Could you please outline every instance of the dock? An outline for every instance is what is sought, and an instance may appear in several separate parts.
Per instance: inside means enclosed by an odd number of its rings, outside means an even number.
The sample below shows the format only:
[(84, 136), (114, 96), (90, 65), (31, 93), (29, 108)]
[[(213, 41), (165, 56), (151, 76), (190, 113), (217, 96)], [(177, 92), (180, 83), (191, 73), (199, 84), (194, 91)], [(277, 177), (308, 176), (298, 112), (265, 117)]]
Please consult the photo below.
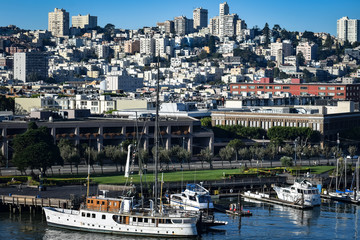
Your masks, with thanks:
[(332, 196), (325, 194), (321, 194), (321, 198), (330, 200), (335, 201), (354, 204), (360, 205), (360, 201), (356, 201), (351, 199), (352, 198), (344, 198)]
[(258, 201), (272, 204), (276, 204), (294, 208), (302, 210), (311, 209), (314, 207), (312, 206), (308, 206), (294, 203), (282, 200), (268, 196), (264, 196), (253, 194), (242, 194), (240, 195), (244, 198), (255, 200)]
[(48, 207), (52, 207), (68, 209), (72, 209), (74, 208), (74, 204), (72, 200), (68, 199), (54, 198), (38, 198), (34, 196), (20, 195), (12, 195), (10, 196), (0, 195), (0, 203), (4, 206), (8, 206), (11, 212), (20, 212), (20, 214), (23, 209), (29, 209), (31, 213), (32, 211), (38, 209), (36, 208)]

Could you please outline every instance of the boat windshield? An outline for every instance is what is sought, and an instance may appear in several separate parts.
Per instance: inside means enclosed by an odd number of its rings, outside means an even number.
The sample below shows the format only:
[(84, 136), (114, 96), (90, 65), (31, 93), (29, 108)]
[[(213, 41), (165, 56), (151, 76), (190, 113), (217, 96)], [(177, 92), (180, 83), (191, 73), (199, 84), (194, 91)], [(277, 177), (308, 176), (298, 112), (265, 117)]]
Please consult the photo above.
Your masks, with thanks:
[(198, 196), (199, 203), (204, 203), (211, 202), (211, 197), (209, 196)]

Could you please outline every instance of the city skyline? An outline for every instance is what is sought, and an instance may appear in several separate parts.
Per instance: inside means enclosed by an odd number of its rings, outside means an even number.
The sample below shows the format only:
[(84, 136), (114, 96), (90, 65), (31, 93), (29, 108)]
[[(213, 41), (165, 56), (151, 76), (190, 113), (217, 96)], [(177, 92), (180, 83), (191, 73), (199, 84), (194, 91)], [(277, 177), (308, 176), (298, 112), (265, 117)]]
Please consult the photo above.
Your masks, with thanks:
[[(63, 8), (73, 16), (80, 14), (84, 15), (89, 14), (93, 16), (98, 16), (98, 25), (102, 27), (108, 23), (114, 24), (117, 28), (134, 29), (142, 28), (144, 26), (156, 26), (156, 22), (161, 22), (183, 15), (191, 19), (194, 8), (201, 7), (208, 10), (208, 17), (209, 19), (219, 14), (219, 4), (225, 1), (207, 1), (201, 0), (197, 1), (183, 0), (181, 6), (172, 1), (159, 1), (161, 0), (147, 1), (141, 0), (130, 2), (119, 2), (114, 0), (106, 1), (106, 4), (99, 4), (93, 0), (87, 1), (80, 0), (76, 1), (64, 0), (45, 1), (41, 0), (35, 1), (16, 0), (9, 2), (3, 2), (0, 12), (0, 26), (6, 26), (12, 24), (24, 29), (48, 29), (47, 22), (47, 18), (48, 12), (54, 11), (54, 8)], [(261, 0), (256, 2), (242, 2), (231, 0), (227, 2), (230, 8), (230, 13), (237, 13), (241, 19), (245, 20), (250, 28), (256, 25), (262, 29), (267, 21), (270, 27), (276, 24), (291, 31), (300, 31), (327, 32), (335, 36), (336, 34), (336, 21), (342, 17), (347, 16), (352, 19), (359, 19), (360, 15), (356, 10), (360, 6), (360, 2), (348, 0), (344, 2), (352, 3), (350, 9), (348, 4), (339, 5), (337, 1), (312, 1), (306, 0), (299, 3), (292, 3), (290, 8), (287, 1), (283, 1), (269, 2)]]

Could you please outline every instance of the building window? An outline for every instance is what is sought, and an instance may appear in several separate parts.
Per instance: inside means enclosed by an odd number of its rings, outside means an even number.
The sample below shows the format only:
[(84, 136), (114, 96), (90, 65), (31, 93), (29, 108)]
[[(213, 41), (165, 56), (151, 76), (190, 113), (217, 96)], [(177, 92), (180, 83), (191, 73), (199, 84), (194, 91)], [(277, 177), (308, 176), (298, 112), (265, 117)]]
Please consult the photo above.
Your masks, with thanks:
[(284, 86), (283, 89), (290, 89), (290, 87), (288, 86)]
[(274, 89), (281, 89), (281, 86), (275, 86)]
[(249, 86), (249, 89), (255, 89), (255, 86)]
[(102, 215), (102, 219), (106, 219), (106, 215)]
[(266, 89), (272, 89), (272, 86), (266, 86)]
[(328, 90), (335, 90), (335, 87), (328, 87)]
[(335, 93), (331, 92), (327, 94), (329, 95), (327, 96), (335, 96)]
[(240, 86), (234, 86), (231, 88), (236, 89), (240, 88), (238, 87)]
[(344, 90), (344, 87), (336, 87), (336, 90)]
[(261, 86), (256, 87), (259, 89), (263, 89), (265, 87)]
[(240, 93), (237, 91), (233, 91), (234, 96), (235, 95), (238, 95)]
[(300, 89), (305, 90), (309, 88), (305, 86), (301, 86)]
[(337, 93), (337, 96), (344, 96), (344, 93)]
[(243, 89), (247, 89), (247, 86), (242, 86), (239, 88)]
[(327, 94), (324, 92), (319, 92), (319, 96), (325, 96)]
[(326, 90), (326, 87), (318, 87), (318, 90)]

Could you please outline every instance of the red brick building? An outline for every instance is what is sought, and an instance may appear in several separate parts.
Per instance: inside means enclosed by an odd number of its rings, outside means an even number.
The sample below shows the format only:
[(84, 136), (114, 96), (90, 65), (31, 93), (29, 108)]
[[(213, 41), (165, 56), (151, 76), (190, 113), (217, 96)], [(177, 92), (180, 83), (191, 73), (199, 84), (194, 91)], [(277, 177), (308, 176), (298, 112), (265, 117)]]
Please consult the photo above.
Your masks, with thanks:
[(269, 93), (276, 95), (283, 93), (289, 93), (296, 96), (306, 95), (325, 96), (329, 96), (335, 99), (344, 100), (350, 100), (358, 102), (360, 101), (360, 84), (322, 83), (291, 83), (287, 84), (271, 83), (234, 83), (230, 85), (230, 91), (233, 96), (240, 95), (256, 94)]

